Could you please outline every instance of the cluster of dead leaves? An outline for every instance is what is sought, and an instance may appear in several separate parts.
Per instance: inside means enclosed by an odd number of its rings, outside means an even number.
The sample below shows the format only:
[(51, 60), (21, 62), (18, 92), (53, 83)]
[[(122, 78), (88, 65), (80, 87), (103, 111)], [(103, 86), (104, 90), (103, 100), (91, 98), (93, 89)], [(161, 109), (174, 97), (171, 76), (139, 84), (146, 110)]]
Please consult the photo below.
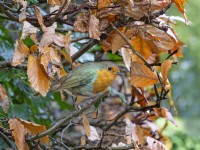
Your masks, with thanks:
[[(36, 6), (35, 8), (36, 14), (40, 25), (43, 32), (43, 36), (38, 44), (37, 33), (39, 29), (35, 27), (28, 22), (27, 21), (23, 21), (23, 26), (22, 35), (20, 39), (16, 40), (15, 47), (14, 55), (13, 56), (12, 65), (15, 66), (22, 64), (26, 59), (28, 56), (27, 72), (28, 78), (31, 85), (34, 90), (38, 92), (42, 95), (45, 96), (48, 91), (49, 91), (51, 82), (50, 83), (50, 79), (54, 79), (54, 75), (57, 74), (59, 79), (60, 78), (66, 75), (66, 73), (62, 65), (61, 54), (63, 55), (66, 60), (70, 63), (72, 63), (72, 61), (70, 57), (69, 45), (70, 41), (71, 32), (66, 33), (66, 35), (59, 34), (55, 32), (56, 27), (57, 27), (56, 23), (49, 27), (45, 26), (43, 18), (38, 8)], [(23, 39), (28, 38), (26, 37), (30, 37), (30, 39), (36, 44), (34, 45), (33, 45), (29, 48), (25, 43), (24, 45)], [(65, 49), (66, 51), (63, 50)]]

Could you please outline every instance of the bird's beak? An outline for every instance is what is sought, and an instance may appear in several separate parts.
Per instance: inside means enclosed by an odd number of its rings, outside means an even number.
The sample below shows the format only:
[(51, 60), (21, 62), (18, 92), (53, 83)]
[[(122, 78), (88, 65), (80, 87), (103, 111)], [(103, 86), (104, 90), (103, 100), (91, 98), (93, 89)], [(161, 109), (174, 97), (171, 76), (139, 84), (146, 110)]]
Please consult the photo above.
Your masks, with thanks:
[(120, 72), (117, 72), (117, 75), (124, 76), (124, 74)]

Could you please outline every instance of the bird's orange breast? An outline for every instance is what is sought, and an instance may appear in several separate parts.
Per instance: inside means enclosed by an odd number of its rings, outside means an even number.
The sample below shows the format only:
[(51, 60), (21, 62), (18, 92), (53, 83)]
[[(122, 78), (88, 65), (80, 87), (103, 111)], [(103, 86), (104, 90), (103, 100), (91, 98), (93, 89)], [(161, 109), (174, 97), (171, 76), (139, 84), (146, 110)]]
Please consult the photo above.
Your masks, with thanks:
[(98, 70), (97, 73), (98, 75), (95, 81), (94, 80), (93, 91), (94, 93), (98, 93), (103, 91), (109, 87), (114, 80), (116, 76), (116, 74), (107, 70), (108, 69), (101, 69), (103, 70)]

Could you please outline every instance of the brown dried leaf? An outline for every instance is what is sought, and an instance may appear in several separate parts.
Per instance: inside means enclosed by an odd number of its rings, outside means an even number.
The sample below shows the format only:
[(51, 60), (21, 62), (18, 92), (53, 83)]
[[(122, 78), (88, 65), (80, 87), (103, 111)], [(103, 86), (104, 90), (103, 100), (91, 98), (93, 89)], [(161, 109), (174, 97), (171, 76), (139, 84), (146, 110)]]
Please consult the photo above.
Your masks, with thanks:
[(145, 27), (147, 34), (148, 38), (151, 39), (156, 46), (157, 48), (157, 50), (152, 51), (157, 54), (159, 54), (161, 52), (167, 51), (172, 49), (174, 47), (174, 43), (168, 35), (163, 31), (150, 25), (148, 25)]
[[(112, 52), (113, 53), (117, 52), (120, 48), (126, 44), (126, 42), (118, 33), (114, 33), (112, 36), (111, 46)], [(121, 31), (127, 39), (128, 41), (132, 36), (135, 32), (136, 32), (134, 28), (130, 28), (126, 30), (124, 27), (123, 31)], [(127, 31), (124, 31), (125, 30)]]
[(62, 68), (62, 65), (60, 55), (58, 55), (56, 50), (51, 47), (46, 46), (46, 47), (43, 48), (41, 52), (42, 54), (41, 59), (40, 57), (40, 61), (49, 77), (52, 77), (53, 79), (53, 75), (54, 76), (56, 72), (60, 71), (59, 67), (60, 68)]
[[(29, 148), (26, 142), (25, 141), (25, 135), (28, 133), (32, 135), (36, 135), (46, 130), (46, 127), (42, 125), (40, 125), (30, 122), (23, 120), (19, 118), (14, 118), (9, 120), (10, 129), (13, 130), (12, 133), (14, 137), (16, 145), (19, 150), (29, 150)], [(49, 144), (49, 141), (48, 136), (46, 136), (40, 139), (40, 143), (45, 144)]]
[(173, 61), (171, 60), (166, 60), (162, 63), (161, 68), (161, 72), (163, 80), (163, 84), (166, 85), (168, 85), (167, 79), (169, 78), (167, 77), (168, 75), (169, 70), (171, 67)]
[(66, 34), (64, 38), (64, 43), (65, 41), (64, 45), (65, 44), (64, 46), (69, 56), (71, 55), (70, 48), (69, 48), (71, 40), (71, 38), (70, 38), (72, 34), (72, 32), (70, 31), (67, 33)]
[(16, 66), (22, 64), (20, 63), (24, 62), (25, 58), (29, 55), (29, 50), (28, 46), (24, 44), (22, 40), (16, 40), (15, 47), (15, 49), (12, 61), (12, 66)]
[(151, 150), (167, 150), (167, 147), (162, 143), (161, 142), (150, 137), (147, 137), (147, 142), (150, 149)]
[(9, 123), (11, 131), (12, 130), (13, 130), (12, 133), (14, 137), (15, 143), (16, 144), (18, 149), (21, 150), (29, 150), (29, 148), (26, 142), (25, 141), (25, 135), (27, 134), (27, 130), (25, 129), (23, 124), (21, 124), (20, 119), (19, 121), (16, 117), (15, 119), (10, 119), (8, 123)]
[(84, 32), (88, 31), (89, 18), (89, 14), (87, 13), (81, 13), (77, 18), (77, 19), (74, 23), (74, 31), (79, 32)]
[[(23, 124), (25, 129), (32, 135), (36, 135), (42, 132), (46, 131), (46, 126), (37, 124), (32, 122), (27, 121), (19, 118), (16, 119), (20, 120), (21, 124)], [(46, 137), (41, 138), (40, 141), (42, 144), (47, 144), (45, 145), (49, 144), (49, 140), (48, 136), (44, 136)]]
[(171, 0), (161, 0), (163, 1), (157, 0), (151, 0), (150, 3), (151, 1), (150, 8), (150, 12), (152, 12), (162, 10), (162, 9), (167, 7), (167, 5), (171, 3)]
[(55, 29), (57, 25), (56, 24), (55, 22), (52, 26), (46, 28), (46, 30), (42, 37), (42, 38), (39, 45), (40, 49), (41, 49), (46, 46), (48, 46), (54, 42), (55, 33)]
[[(131, 43), (132, 45), (139, 54), (146, 60), (148, 60), (149, 56), (151, 55), (154, 48), (155, 47), (151, 41), (145, 39), (142, 32), (139, 32), (137, 35), (132, 38)], [(134, 61), (138, 61), (142, 63), (144, 62), (138, 57), (134, 57)]]
[(32, 34), (35, 34), (40, 30), (29, 23), (30, 22), (24, 21), (23, 24), (22, 34), (21, 39), (24, 39), (28, 36)]
[(145, 107), (146, 106), (148, 101), (147, 102), (147, 98), (146, 98), (144, 93), (144, 89), (134, 87), (133, 85), (132, 87), (132, 93), (137, 99), (137, 103), (141, 105), (143, 107)]
[(155, 73), (152, 72), (149, 68), (142, 64), (138, 62), (134, 61), (133, 63), (132, 61), (131, 72), (131, 79), (130, 81), (133, 86), (138, 87), (144, 87), (149, 86), (153, 84), (155, 84), (159, 81)]
[(40, 10), (36, 7), (35, 6), (36, 15), (41, 28), (42, 28), (42, 31), (45, 32), (47, 31), (47, 28), (44, 23), (43, 17), (40, 12)]
[(98, 11), (99, 10), (103, 8), (107, 8), (111, 3), (111, 0), (98, 0), (97, 7)]
[(8, 112), (7, 111), (9, 107), (9, 101), (6, 91), (2, 85), (0, 83), (0, 106), (3, 108), (4, 112)]
[(42, 96), (46, 96), (46, 95), (50, 88), (50, 80), (47, 74), (44, 69), (44, 68), (40, 63), (38, 58), (31, 54), (32, 55), (29, 55), (27, 67), (27, 71), (28, 79), (31, 85), (35, 91), (39, 92)]
[(154, 110), (157, 116), (159, 116), (167, 119), (173, 124), (176, 126), (177, 126), (177, 124), (172, 115), (169, 111), (169, 110), (163, 107), (159, 108), (154, 108)]
[(84, 114), (86, 113), (82, 113), (83, 125), (85, 129), (87, 137), (91, 136), (90, 135), (90, 126), (89, 121), (86, 115)]
[(97, 16), (91, 15), (90, 14), (89, 23), (89, 37), (95, 39), (100, 40), (100, 36), (101, 34), (99, 26), (99, 20), (95, 17)]

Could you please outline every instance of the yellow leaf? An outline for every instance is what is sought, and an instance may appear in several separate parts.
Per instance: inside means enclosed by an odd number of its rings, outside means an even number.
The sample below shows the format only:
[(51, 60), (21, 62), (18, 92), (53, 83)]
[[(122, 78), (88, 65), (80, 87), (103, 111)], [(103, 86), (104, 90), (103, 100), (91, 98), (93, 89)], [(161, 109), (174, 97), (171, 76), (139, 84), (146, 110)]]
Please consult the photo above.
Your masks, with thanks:
[(132, 61), (131, 72), (131, 79), (130, 81), (133, 86), (138, 87), (144, 87), (149, 86), (153, 84), (155, 84), (159, 81), (155, 73), (152, 72), (149, 68), (142, 64), (138, 62), (134, 61), (133, 63)]
[(99, 10), (103, 8), (107, 8), (111, 3), (111, 0), (98, 0), (97, 9)]
[(67, 61), (71, 64), (73, 63), (71, 57), (66, 53), (62, 50), (60, 48), (60, 51)]
[(12, 66), (16, 66), (22, 64), (20, 63), (24, 62), (25, 58), (27, 57), (29, 53), (29, 49), (27, 45), (24, 44), (22, 40), (16, 40), (15, 47), (15, 49), (12, 61)]
[(169, 79), (167, 77), (169, 70), (171, 67), (173, 61), (171, 60), (166, 60), (162, 63), (161, 68), (161, 72), (163, 80), (163, 84), (166, 85), (168, 85), (167, 79)]
[(28, 60), (27, 71), (28, 79), (31, 85), (35, 91), (39, 92), (42, 96), (46, 96), (46, 95), (50, 88), (50, 80), (43, 67), (40, 63), (38, 58), (31, 54), (31, 56), (30, 54)]
[(8, 112), (7, 111), (9, 107), (9, 101), (6, 91), (2, 85), (0, 83), (0, 106), (3, 108), (4, 112)]
[(85, 129), (87, 137), (91, 136), (90, 135), (90, 125), (87, 117), (83, 112), (82, 117), (83, 121), (83, 125)]
[[(15, 119), (10, 119), (8, 123), (9, 123), (11, 131), (12, 130), (13, 130), (12, 133), (14, 137), (16, 145), (19, 150), (29, 150), (29, 148), (26, 142), (25, 141), (25, 137), (27, 133), (32, 135), (36, 135), (44, 131), (46, 131), (46, 127), (42, 125), (37, 124), (27, 121), (24, 120), (19, 118), (13, 118)], [(47, 135), (39, 140), (41, 144), (49, 144), (49, 139)]]

